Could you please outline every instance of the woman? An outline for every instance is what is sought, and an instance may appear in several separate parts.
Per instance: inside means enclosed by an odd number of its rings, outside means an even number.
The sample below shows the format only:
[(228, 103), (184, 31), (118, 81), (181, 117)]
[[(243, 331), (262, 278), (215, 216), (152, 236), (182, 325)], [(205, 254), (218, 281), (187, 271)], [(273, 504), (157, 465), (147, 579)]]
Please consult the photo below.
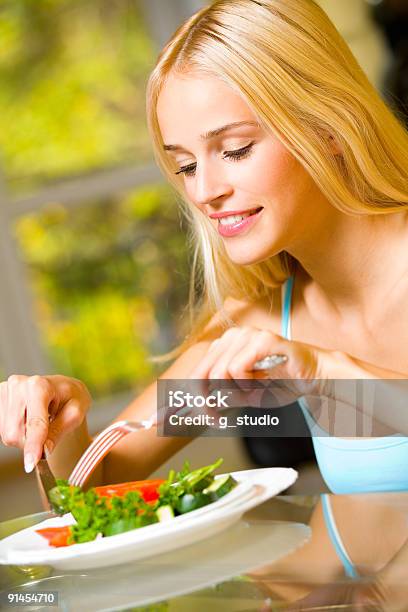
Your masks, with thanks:
[[(286, 378), (321, 379), (346, 378), (405, 378), (408, 371), (408, 313), (402, 306), (408, 298), (408, 256), (406, 246), (408, 234), (408, 135), (378, 96), (326, 15), (312, 0), (219, 0), (195, 14), (177, 31), (160, 56), (148, 84), (148, 119), (158, 163), (185, 203), (197, 249), (192, 284), (202, 287), (191, 334), (174, 355), (178, 356), (163, 378), (238, 379), (251, 377), (254, 362), (274, 353), (289, 356), (276, 375)], [(0, 430), (4, 444), (24, 448), (25, 469), (30, 473), (46, 446), (55, 475), (66, 477), (90, 441), (85, 418), (91, 399), (82, 382), (62, 376), (13, 376), (1, 384)], [(407, 490), (408, 439), (404, 438), (396, 451), (395, 438), (383, 438), (380, 446), (375, 439), (341, 441), (340, 448), (315, 442), (319, 466), (334, 491)], [(113, 449), (94, 476), (94, 483), (144, 478), (187, 442), (186, 438), (158, 438), (153, 430), (125, 438)], [(156, 384), (152, 385), (117, 417), (138, 420), (156, 411)], [(358, 476), (337, 472), (347, 458), (364, 464)], [(386, 418), (383, 433), (388, 432)]]

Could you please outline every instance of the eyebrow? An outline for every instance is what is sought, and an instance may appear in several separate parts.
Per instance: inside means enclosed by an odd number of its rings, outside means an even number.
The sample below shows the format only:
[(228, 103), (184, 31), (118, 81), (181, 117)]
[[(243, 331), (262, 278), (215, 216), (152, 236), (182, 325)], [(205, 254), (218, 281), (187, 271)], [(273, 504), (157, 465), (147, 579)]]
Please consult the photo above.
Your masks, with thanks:
[[(218, 128), (211, 130), (199, 136), (201, 140), (206, 141), (211, 139), (225, 132), (238, 127), (246, 125), (250, 126), (259, 127), (259, 123), (255, 121), (241, 121), (227, 124)], [(177, 145), (164, 145), (163, 147), (165, 151), (172, 151), (181, 150), (184, 148), (180, 145), (176, 144)]]

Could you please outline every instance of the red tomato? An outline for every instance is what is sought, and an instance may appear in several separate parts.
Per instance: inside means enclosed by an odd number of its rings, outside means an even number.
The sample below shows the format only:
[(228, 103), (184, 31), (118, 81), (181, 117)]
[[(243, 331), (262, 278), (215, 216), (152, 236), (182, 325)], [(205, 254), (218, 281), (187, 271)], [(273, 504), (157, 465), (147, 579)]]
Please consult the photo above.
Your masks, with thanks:
[(71, 543), (68, 543), (68, 539), (71, 534), (71, 530), (70, 526), (65, 526), (61, 527), (50, 527), (41, 529), (35, 531), (43, 537), (49, 541), (49, 545), (56, 547), (68, 546)]
[(165, 481), (161, 479), (152, 480), (137, 481), (97, 487), (93, 488), (98, 495), (109, 498), (115, 496), (122, 497), (130, 491), (136, 491), (140, 492), (145, 502), (153, 502), (157, 500), (159, 496), (158, 487)]

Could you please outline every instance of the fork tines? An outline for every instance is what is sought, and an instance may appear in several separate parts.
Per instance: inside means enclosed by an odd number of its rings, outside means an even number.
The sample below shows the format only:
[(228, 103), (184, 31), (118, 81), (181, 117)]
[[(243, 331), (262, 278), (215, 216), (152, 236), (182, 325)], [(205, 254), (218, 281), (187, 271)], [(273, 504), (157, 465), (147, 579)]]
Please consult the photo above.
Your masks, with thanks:
[(76, 465), (69, 478), (69, 483), (72, 485), (82, 487), (85, 483), (95, 468), (117, 442), (123, 437), (127, 435), (130, 431), (122, 427), (122, 423), (114, 423), (99, 434), (84, 453)]

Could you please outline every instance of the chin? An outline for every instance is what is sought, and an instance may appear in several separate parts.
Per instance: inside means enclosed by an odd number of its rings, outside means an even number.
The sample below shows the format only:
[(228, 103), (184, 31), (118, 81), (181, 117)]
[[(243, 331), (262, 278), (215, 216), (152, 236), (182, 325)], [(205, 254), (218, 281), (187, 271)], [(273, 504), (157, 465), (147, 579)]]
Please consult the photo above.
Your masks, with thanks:
[(227, 249), (227, 253), (230, 259), (233, 263), (238, 265), (245, 266), (253, 265), (261, 263), (279, 254), (283, 249), (277, 249), (275, 250), (270, 248), (262, 251), (256, 250), (258, 251), (242, 249), (238, 252), (229, 252)]

